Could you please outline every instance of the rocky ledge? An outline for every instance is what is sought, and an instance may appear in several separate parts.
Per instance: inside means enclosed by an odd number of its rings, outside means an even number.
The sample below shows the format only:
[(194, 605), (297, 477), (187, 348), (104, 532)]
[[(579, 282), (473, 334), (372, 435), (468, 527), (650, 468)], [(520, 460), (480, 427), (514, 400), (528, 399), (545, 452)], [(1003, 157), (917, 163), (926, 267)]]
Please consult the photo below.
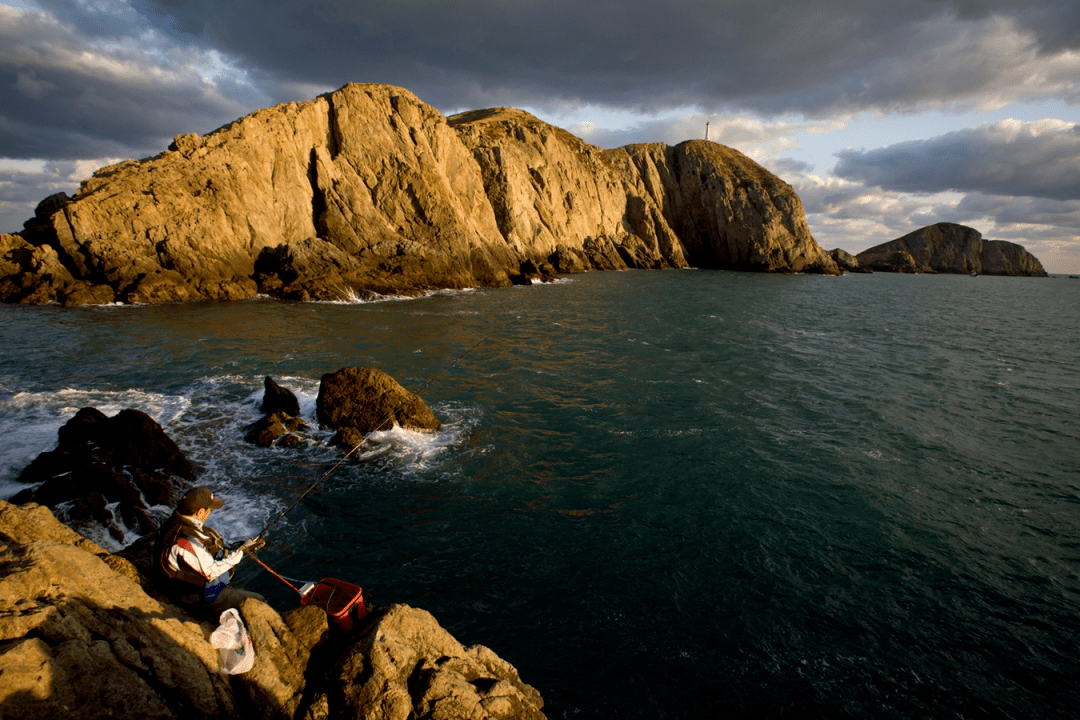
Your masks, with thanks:
[(904, 273), (941, 273), (1043, 277), (1048, 276), (1039, 260), (1021, 246), (1010, 242), (983, 240), (981, 233), (973, 228), (951, 223), (939, 223), (915, 231), (902, 237), (866, 250), (856, 255), (857, 267), (862, 270)]
[(509, 285), (594, 269), (697, 267), (838, 274), (836, 265), (811, 237), (800, 200), (790, 186), (734, 149), (703, 141), (601, 150), (522, 111), (502, 108), (445, 117), (401, 87), (351, 84), (310, 101), (286, 104), (255, 112), (205, 136), (179, 135), (160, 156), (101, 168), (70, 198), (61, 193), (44, 199), (19, 235), (0, 235), (0, 299), (11, 302), (76, 304), (240, 299), (260, 293), (288, 299), (336, 299), (374, 294), (416, 294), (430, 289)]
[(425, 611), (398, 604), (375, 610), (348, 636), (339, 636), (322, 609), (306, 606), (279, 614), (260, 600), (246, 599), (240, 609), (255, 649), (255, 666), (244, 675), (222, 675), (220, 654), (208, 641), (216, 623), (198, 622), (154, 592), (141, 572), (128, 560), (109, 553), (56, 520), (46, 508), (35, 504), (19, 507), (0, 500), (0, 668), (0, 715), (6, 720), (190, 718), (315, 719), (348, 717), (370, 720), (445, 719), (543, 719), (540, 693), (521, 681), (516, 670), (485, 646), (463, 647)]

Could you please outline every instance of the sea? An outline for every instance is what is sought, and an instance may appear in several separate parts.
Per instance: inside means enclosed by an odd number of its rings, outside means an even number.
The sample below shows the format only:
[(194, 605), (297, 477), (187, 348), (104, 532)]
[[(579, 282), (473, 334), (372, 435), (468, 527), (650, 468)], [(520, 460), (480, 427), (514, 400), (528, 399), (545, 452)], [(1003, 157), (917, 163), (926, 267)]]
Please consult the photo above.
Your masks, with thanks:
[[(292, 582), (333, 578), (361, 585), (374, 605), (402, 603), (427, 610), (463, 644), (489, 646), (541, 692), (549, 718), (1063, 718), (1080, 708), (1080, 281), (1073, 279), (874, 274), (833, 277), (694, 270), (587, 273), (533, 286), (434, 293), (422, 298), (306, 303), (257, 298), (240, 302), (90, 307), (0, 306), (0, 498), (15, 494), (21, 468), (56, 444), (58, 428), (80, 408), (145, 410), (163, 426), (226, 505), (210, 522), (233, 541), (253, 536), (272, 523), (261, 559)], [(350, 366), (380, 368), (428, 402), (443, 425), (435, 434), (394, 429), (375, 434), (345, 463), (314, 416), (320, 376)], [(257, 419), (266, 375), (297, 393), (310, 433), (298, 446), (262, 448), (244, 442), (245, 427)], [(263, 594), (281, 611), (298, 606), (295, 590), (247, 560), (233, 582)]]

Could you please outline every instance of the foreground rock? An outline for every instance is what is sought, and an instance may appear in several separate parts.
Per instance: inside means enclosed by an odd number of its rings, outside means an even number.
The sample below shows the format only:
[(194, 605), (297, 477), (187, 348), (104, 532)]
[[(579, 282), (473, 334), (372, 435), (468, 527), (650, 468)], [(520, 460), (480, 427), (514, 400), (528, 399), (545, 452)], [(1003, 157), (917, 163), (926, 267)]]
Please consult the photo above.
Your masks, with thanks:
[(240, 608), (257, 654), (252, 671), (232, 679), (221, 673), (219, 653), (207, 641), (215, 623), (200, 624), (169, 603), (146, 592), (145, 579), (126, 559), (110, 554), (60, 523), (39, 504), (20, 507), (0, 501), (0, 692), (0, 716), (8, 720), (185, 718), (190, 720), (237, 718), (261, 720), (297, 718), (431, 718), (487, 720), (543, 718), (540, 694), (520, 681), (516, 671), (485, 647), (462, 648), (427, 612), (397, 605), (375, 615), (354, 638), (335, 637), (322, 610), (309, 606), (279, 614), (260, 600), (246, 599)]
[(449, 120), (401, 87), (351, 84), (314, 100), (263, 109), (205, 136), (179, 135), (165, 153), (100, 169), (70, 199), (61, 194), (44, 200), (21, 234), (0, 240), (0, 299), (10, 302), (153, 302), (245, 298), (260, 292), (291, 299), (336, 299), (372, 293), (416, 294), (429, 289), (505, 285), (550, 277), (552, 271), (699, 266), (782, 272), (840, 272), (808, 232), (801, 204), (791, 187), (740, 153), (711, 142), (693, 141), (674, 146), (642, 145), (604, 152), (521, 111), (501, 109), (462, 114)]
[(160, 520), (150, 511), (150, 506), (174, 506), (184, 491), (196, 479), (193, 468), (176, 444), (152, 418), (139, 410), (127, 409), (110, 418), (95, 408), (83, 408), (58, 431), (59, 442), (55, 450), (42, 453), (19, 475), (18, 482), (37, 486), (20, 492), (11, 500), (18, 504), (33, 502), (55, 509), (62, 504), (75, 503), (61, 513), (71, 524), (96, 523), (106, 529), (114, 541), (123, 545), (126, 539), (123, 528), (107, 505), (117, 503), (122, 524), (132, 531), (144, 535), (157, 529)]
[(856, 256), (861, 267), (876, 271), (906, 273), (948, 273), (1047, 277), (1046, 272), (1040, 262), (1020, 245), (1003, 241), (987, 241), (973, 228), (951, 223), (940, 223), (920, 229), (897, 239), (863, 251)]
[(169, 718), (173, 717), (212, 718), (236, 716), (237, 703), (227, 678), (219, 673), (217, 652), (208, 644), (204, 629), (173, 607), (149, 597), (134, 578), (110, 565), (108, 553), (56, 521), (47, 509), (35, 504), (22, 509), (0, 501), (0, 559), (6, 570), (0, 581), (0, 714), (5, 718)]
[(313, 694), (311, 708), (306, 717), (310, 720), (344, 717), (366, 720), (409, 720), (413, 718), (470, 718), (476, 720), (539, 720), (545, 717), (542, 712), (543, 702), (539, 692), (521, 681), (516, 670), (484, 646), (464, 647), (442, 628), (429, 613), (402, 605), (394, 605), (380, 612), (360, 638), (335, 664), (327, 674), (322, 687)]
[(316, 403), (317, 416), (320, 422), (339, 431), (333, 442), (349, 448), (355, 447), (368, 434), (376, 431), (392, 429), (395, 424), (406, 429), (434, 431), (440, 429), (440, 423), (422, 399), (404, 388), (385, 372), (371, 368), (346, 367), (336, 372), (323, 375)]

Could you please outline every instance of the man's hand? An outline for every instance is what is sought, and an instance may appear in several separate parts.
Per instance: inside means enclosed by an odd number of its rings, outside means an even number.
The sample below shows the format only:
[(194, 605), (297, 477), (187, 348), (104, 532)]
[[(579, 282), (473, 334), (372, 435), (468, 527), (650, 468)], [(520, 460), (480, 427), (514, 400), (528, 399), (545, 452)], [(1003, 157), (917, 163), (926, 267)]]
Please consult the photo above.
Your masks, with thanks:
[(255, 537), (244, 542), (241, 548), (244, 551), (253, 553), (262, 549), (267, 544), (262, 540)]

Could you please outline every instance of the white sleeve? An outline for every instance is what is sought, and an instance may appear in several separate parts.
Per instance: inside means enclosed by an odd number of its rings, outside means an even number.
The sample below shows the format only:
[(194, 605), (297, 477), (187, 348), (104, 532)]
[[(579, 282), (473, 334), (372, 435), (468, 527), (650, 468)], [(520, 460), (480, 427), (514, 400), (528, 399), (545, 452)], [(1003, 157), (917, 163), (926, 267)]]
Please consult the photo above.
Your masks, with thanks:
[(198, 542), (193, 542), (182, 535), (170, 549), (167, 558), (169, 565), (175, 569), (179, 569), (179, 562), (182, 561), (209, 581), (218, 577), (237, 565), (243, 558), (242, 550), (237, 550), (220, 561), (215, 561), (208, 551)]

